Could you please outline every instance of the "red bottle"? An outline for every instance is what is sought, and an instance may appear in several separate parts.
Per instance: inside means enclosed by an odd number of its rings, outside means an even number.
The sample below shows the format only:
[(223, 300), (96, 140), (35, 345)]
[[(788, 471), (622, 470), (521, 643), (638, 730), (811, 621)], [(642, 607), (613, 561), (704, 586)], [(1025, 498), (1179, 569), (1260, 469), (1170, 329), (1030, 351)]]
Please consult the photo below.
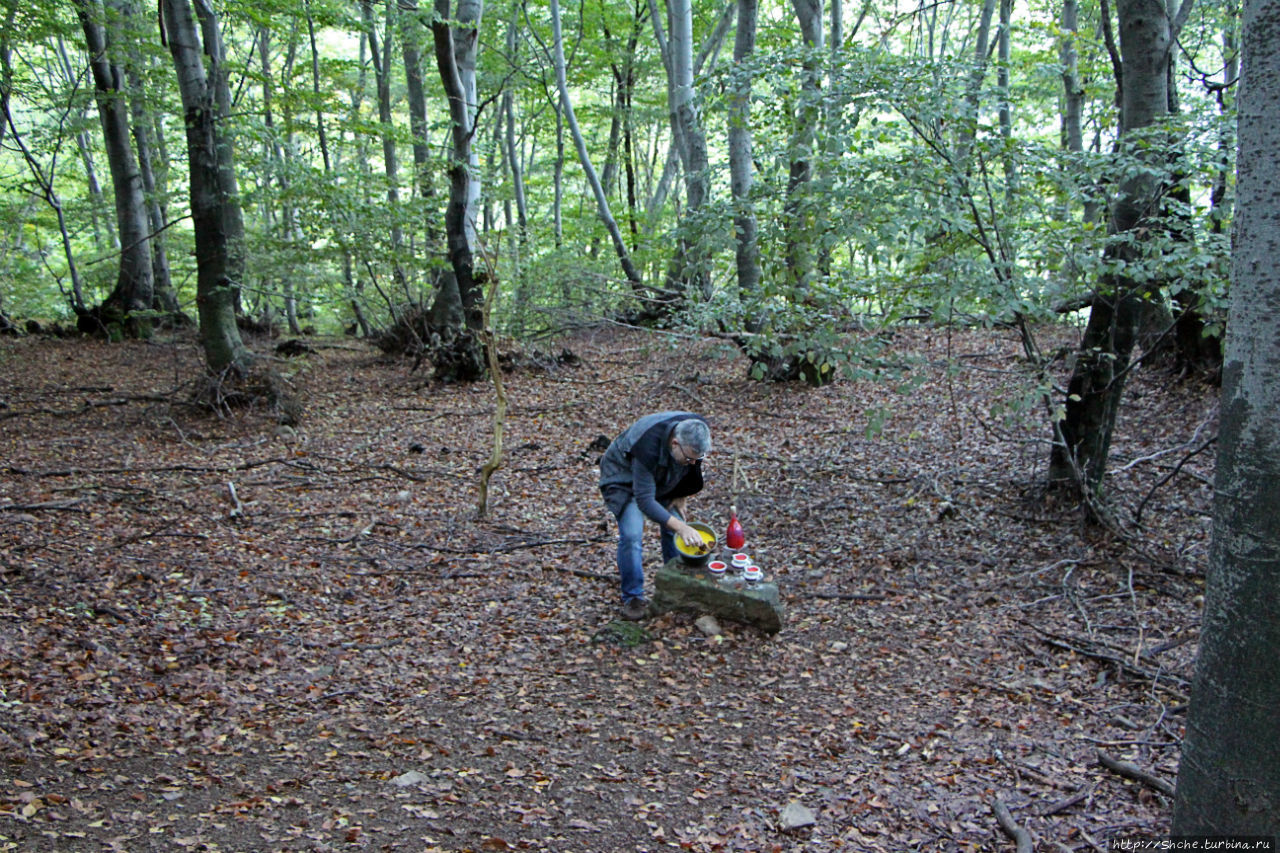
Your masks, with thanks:
[(735, 550), (742, 548), (745, 543), (745, 537), (743, 529), (737, 517), (736, 511), (736, 507), (731, 506), (731, 518), (728, 525), (725, 543), (728, 548)]

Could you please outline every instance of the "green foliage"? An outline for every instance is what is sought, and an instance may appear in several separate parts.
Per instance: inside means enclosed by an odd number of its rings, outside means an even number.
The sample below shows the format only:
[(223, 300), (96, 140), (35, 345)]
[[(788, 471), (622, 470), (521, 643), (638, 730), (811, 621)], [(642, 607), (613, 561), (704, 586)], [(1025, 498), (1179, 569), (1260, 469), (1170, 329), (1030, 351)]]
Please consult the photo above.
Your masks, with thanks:
[[(564, 8), (570, 83), (593, 162), (608, 178), (608, 198), (647, 286), (663, 285), (675, 246), (710, 260), (708, 293), (686, 293), (674, 326), (740, 336), (756, 376), (769, 377), (782, 366), (818, 385), (836, 376), (884, 376), (895, 370), (878, 362), (876, 330), (913, 319), (986, 324), (1053, 319), (1055, 311), (1119, 272), (1160, 282), (1163, 301), (1191, 293), (1213, 313), (1224, 304), (1230, 215), (1208, 209), (1208, 191), (1234, 120), (1197, 81), (1180, 77), (1183, 115), (1148, 140), (1172, 155), (1161, 164), (1115, 147), (1114, 81), (1092, 7), (1084, 10), (1076, 38), (1089, 142), (1086, 152), (1064, 152), (1058, 127), (1062, 87), (1056, 6), (1034, 5), (1015, 26), (1010, 70), (1013, 125), (1008, 139), (997, 125), (994, 67), (973, 92), (969, 25), (979, 8), (973, 1), (956, 6), (948, 38), (928, 39), (928, 14), (865, 19), (857, 36), (836, 51), (803, 48), (789, 3), (763, 4), (757, 51), (750, 62), (731, 62), (728, 41), (707, 62), (697, 84), (710, 147), (712, 200), (694, 216), (684, 208), (678, 176), (663, 184), (669, 139), (665, 73), (645, 4), (606, 2)], [(423, 13), (398, 25), (416, 29), (428, 98), (428, 188), (414, 176), (400, 32), (385, 33), (381, 5), (375, 12), (380, 43), (391, 42), (393, 120), (381, 123), (357, 6), (328, 0), (304, 4), (237, 0), (220, 7), (237, 103), (227, 128), (234, 143), (247, 228), (245, 302), (257, 313), (281, 317), (287, 297), (322, 331), (349, 325), (354, 301), (375, 326), (385, 326), (407, 306), (426, 303), (445, 258), (442, 242), (448, 120)], [(506, 1), (486, 4), (479, 57), (481, 220), (476, 224), (486, 257), (503, 285), (493, 320), (504, 331), (535, 335), (601, 318), (632, 318), (648, 305), (622, 278), (567, 139), (558, 139), (545, 7)], [(35, 162), (52, 176), (89, 301), (108, 293), (114, 277), (110, 192), (94, 197), (75, 139), (82, 133), (101, 185), (106, 171), (77, 28), (67, 6), (26, 5), (12, 37), (15, 123)], [(66, 316), (70, 274), (56, 220), (8, 134), (0, 154), (0, 302), (13, 316)], [(195, 298), (183, 131), (171, 61), (149, 17), (129, 37), (138, 57), (140, 94), (163, 135), (162, 197), (171, 225), (163, 234), (183, 304)], [(752, 194), (762, 273), (759, 291), (742, 293), (735, 278), (733, 214), (725, 145), (728, 93), (749, 76), (755, 169)], [(1150, 178), (1187, 187), (1183, 201), (1165, 205), (1138, 261), (1119, 259), (1101, 216), (1086, 222), (1085, 205), (1101, 205), (1136, 167), (1155, 170)], [(502, 93), (510, 93), (529, 220), (525, 234), (515, 234), (513, 177), (495, 141)], [(1222, 7), (1197, 7), (1181, 42), (1200, 69), (1218, 69)], [(398, 201), (389, 201), (383, 140), (396, 152)], [(264, 26), (272, 33), (268, 75), (254, 42)], [(699, 15), (695, 41), (709, 38), (716, 16)], [(307, 13), (321, 53), (313, 80)], [(502, 48), (511, 22), (520, 29), (514, 55)], [(557, 160), (561, 166), (559, 227), (553, 220)], [(60, 67), (57, 39), (68, 45), (71, 74)], [(807, 183), (794, 183), (794, 169), (802, 161), (811, 167)], [(804, 86), (807, 67), (821, 71), (821, 87)], [(330, 161), (321, 157), (321, 124)], [(609, 150), (614, 118), (622, 123)], [(270, 86), (271, 123), (263, 95)]]

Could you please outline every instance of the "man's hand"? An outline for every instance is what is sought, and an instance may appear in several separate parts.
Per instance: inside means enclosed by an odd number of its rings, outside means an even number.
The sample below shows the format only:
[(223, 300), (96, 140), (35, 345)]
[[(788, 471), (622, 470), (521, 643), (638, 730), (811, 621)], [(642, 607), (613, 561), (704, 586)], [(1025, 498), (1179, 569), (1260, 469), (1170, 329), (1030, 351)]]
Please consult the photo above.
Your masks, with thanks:
[(676, 531), (678, 535), (688, 549), (695, 550), (702, 548), (704, 544), (701, 532), (682, 521)]

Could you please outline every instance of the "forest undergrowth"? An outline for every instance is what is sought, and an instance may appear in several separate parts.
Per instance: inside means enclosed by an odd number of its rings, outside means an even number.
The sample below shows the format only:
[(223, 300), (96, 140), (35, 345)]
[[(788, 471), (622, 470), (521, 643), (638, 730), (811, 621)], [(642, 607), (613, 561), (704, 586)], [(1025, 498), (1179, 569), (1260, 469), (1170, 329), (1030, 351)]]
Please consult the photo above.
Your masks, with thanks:
[[(0, 342), (0, 851), (552, 850), (569, 851), (1013, 850), (995, 815), (999, 806), (1045, 850), (1104, 850), (1111, 840), (1164, 835), (1176, 769), (1198, 631), (1211, 487), (1217, 390), (1146, 366), (1132, 376), (1117, 429), (1107, 487), (1120, 531), (1084, 526), (1078, 508), (1045, 491), (1049, 431), (1043, 406), (1011, 407), (1025, 386), (1019, 342), (1010, 332), (919, 328), (896, 333), (887, 356), (908, 369), (895, 381), (842, 380), (821, 389), (749, 381), (743, 358), (720, 344), (613, 329), (587, 330), (555, 343), (577, 359), (523, 358), (505, 380), (510, 401), (503, 467), (491, 479), (486, 519), (476, 519), (478, 472), (490, 454), (495, 403), (491, 385), (441, 385), (353, 339), (309, 340), (313, 352), (277, 362), (305, 406), (297, 425), (283, 427), (264, 409), (214, 415), (187, 403), (200, 352), (193, 339), (115, 344), (27, 337)], [(595, 489), (597, 446), (643, 412), (687, 408), (709, 417), (715, 443), (706, 491), (690, 501), (690, 516), (721, 528), (736, 502), (753, 556), (782, 589), (788, 621), (772, 638), (724, 621), (722, 635), (705, 636), (688, 613), (654, 618), (638, 646), (606, 641), (616, 612), (612, 522)], [(654, 529), (646, 565), (658, 562)]]

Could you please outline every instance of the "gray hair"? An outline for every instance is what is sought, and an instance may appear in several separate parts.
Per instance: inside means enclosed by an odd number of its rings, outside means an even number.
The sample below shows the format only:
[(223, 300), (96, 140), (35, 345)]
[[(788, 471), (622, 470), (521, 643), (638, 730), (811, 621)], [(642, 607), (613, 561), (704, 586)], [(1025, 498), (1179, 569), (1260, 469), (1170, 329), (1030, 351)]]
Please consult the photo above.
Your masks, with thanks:
[(673, 435), (676, 441), (694, 456), (703, 456), (711, 450), (711, 439), (709, 427), (703, 420), (691, 418), (676, 423)]

